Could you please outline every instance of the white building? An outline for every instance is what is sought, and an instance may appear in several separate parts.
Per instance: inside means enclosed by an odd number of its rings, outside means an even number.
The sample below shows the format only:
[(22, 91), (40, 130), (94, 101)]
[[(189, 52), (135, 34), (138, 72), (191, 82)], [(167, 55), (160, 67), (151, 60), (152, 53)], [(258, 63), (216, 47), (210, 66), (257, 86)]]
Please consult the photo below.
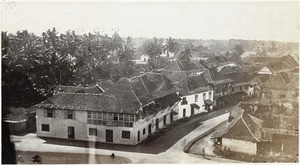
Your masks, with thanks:
[(262, 140), (262, 130), (261, 123), (262, 125), (262, 120), (258, 119), (257, 118), (246, 113), (245, 113), (243, 109), (238, 109), (234, 111), (237, 113), (232, 115), (231, 115), (227, 123), (221, 126), (220, 131), (215, 132), (212, 136), (213, 139), (221, 145), (222, 150), (225, 150), (252, 155), (256, 155), (258, 151), (258, 146), (257, 148), (258, 143)]
[(151, 134), (169, 124), (177, 118), (174, 114), (174, 110), (180, 98), (173, 89), (168, 90), (150, 81), (145, 76), (141, 76), (130, 79), (122, 78), (112, 87), (101, 95), (97, 95), (92, 93), (58, 93), (51, 98), (41, 103), (34, 106), (36, 110), (37, 120), (36, 124), (37, 130), (37, 136), (42, 137), (48, 137), (66, 139), (70, 139), (101, 142), (119, 144), (136, 145), (145, 139)]
[(185, 77), (182, 81), (177, 84), (176, 87), (179, 91), (179, 95), (181, 98), (181, 100), (178, 105), (178, 118), (189, 117), (194, 115), (212, 110), (213, 110), (213, 102), (214, 96), (213, 89), (209, 86), (207, 81), (204, 77), (202, 73), (201, 75)]

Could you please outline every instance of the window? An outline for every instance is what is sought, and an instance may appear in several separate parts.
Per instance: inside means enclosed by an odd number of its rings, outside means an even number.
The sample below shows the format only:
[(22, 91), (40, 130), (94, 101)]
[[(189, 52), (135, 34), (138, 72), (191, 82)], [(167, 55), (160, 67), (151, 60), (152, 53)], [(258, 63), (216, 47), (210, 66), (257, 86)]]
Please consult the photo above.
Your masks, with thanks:
[(183, 96), (182, 100), (181, 105), (186, 105), (188, 103), (185, 96), (184, 98)]
[(232, 87), (232, 92), (234, 92), (234, 87)]
[(212, 92), (209, 92), (209, 99), (213, 98), (212, 97)]
[(206, 100), (206, 93), (203, 93), (203, 99)]
[(280, 94), (280, 98), (285, 98), (285, 95), (284, 94)]
[(74, 113), (76, 112), (69, 110), (67, 111), (65, 111), (65, 118), (68, 119), (74, 119), (75, 117)]
[(95, 128), (89, 128), (89, 135), (92, 136), (97, 136), (97, 129)]
[(42, 131), (44, 131), (49, 132), (50, 130), (50, 126), (47, 124), (42, 124)]
[(93, 112), (87, 112), (87, 122), (88, 124), (99, 125), (105, 125), (121, 127), (133, 127), (133, 123), (136, 119), (135, 120), (135, 115), (124, 114), (112, 113)]
[(118, 121), (118, 114), (113, 114), (113, 119), (114, 121)]
[(198, 102), (198, 95), (195, 95), (195, 102)]
[(122, 131), (122, 138), (125, 139), (130, 139), (130, 131)]
[(186, 115), (186, 109), (183, 109), (183, 117), (187, 116)]
[(240, 91), (242, 91), (242, 86), (240, 86)]
[(87, 112), (87, 118), (91, 118), (91, 112)]
[(144, 135), (146, 131), (144, 127), (143, 131), (143, 135)]
[(50, 109), (46, 109), (45, 112), (45, 117), (52, 118), (54, 118), (55, 117), (54, 112), (54, 110)]

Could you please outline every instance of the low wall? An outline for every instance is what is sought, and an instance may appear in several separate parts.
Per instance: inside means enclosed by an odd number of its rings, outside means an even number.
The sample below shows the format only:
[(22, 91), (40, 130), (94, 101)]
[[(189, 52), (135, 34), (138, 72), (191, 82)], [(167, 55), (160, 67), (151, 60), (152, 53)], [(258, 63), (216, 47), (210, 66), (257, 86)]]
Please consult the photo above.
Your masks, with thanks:
[(10, 130), (10, 134), (15, 135), (21, 134), (26, 132), (26, 124), (27, 120), (26, 119), (18, 121), (5, 120), (6, 124), (7, 122)]

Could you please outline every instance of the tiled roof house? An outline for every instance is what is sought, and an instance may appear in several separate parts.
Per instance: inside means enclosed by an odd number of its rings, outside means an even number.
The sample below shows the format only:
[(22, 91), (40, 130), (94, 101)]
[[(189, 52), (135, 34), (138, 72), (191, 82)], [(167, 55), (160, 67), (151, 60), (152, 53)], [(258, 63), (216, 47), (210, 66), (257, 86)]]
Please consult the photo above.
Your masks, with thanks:
[(252, 155), (256, 155), (257, 153), (257, 143), (261, 141), (262, 139), (262, 126), (261, 128), (262, 121), (259, 119), (247, 113), (245, 113), (243, 109), (236, 109), (235, 114), (231, 114), (233, 117), (233, 119), (225, 124), (221, 126), (223, 128), (219, 128), (218, 131), (213, 134), (212, 137), (217, 139), (222, 145), (222, 148), (225, 149), (236, 152), (244, 153)]
[(156, 83), (151, 81), (144, 75), (129, 79), (127, 78), (122, 78), (101, 95), (90, 93), (59, 93), (41, 103), (34, 106), (38, 115), (37, 124), (37, 135), (43, 137), (48, 137), (70, 139), (94, 141), (111, 143), (128, 144), (134, 145), (140, 142), (146, 138), (152, 133), (173, 121), (172, 110), (177, 104), (180, 98), (172, 87), (166, 83), (159, 85), (162, 81), (167, 82), (168, 80), (164, 77), (154, 76), (153, 80), (158, 79)]

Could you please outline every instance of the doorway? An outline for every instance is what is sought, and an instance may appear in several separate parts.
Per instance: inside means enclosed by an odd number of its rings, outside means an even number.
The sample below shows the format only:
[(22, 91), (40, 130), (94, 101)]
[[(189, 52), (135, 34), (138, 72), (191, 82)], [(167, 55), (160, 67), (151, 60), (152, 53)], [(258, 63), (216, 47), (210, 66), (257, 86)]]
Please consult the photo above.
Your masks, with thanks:
[(75, 131), (74, 127), (68, 127), (68, 138), (70, 139), (74, 139), (75, 137)]
[(106, 142), (113, 142), (113, 130), (106, 130)]
[(194, 108), (195, 107), (191, 106), (191, 116), (195, 115), (194, 114)]
[(148, 135), (152, 134), (151, 133), (151, 124), (149, 124), (148, 129)]
[(156, 130), (159, 129), (159, 119), (157, 119), (155, 120)]

